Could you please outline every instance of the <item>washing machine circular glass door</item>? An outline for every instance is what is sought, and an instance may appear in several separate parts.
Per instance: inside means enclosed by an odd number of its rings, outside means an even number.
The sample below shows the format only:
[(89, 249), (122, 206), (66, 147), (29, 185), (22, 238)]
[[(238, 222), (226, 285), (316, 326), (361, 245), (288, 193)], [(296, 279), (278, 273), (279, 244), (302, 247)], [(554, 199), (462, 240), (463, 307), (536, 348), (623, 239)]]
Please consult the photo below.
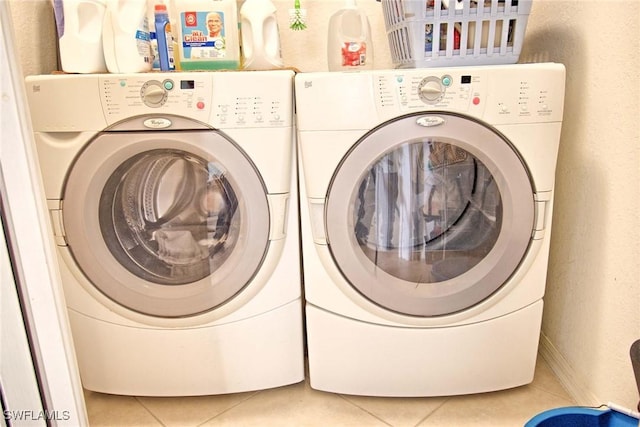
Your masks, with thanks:
[(168, 132), (103, 132), (88, 144), (74, 163), (67, 180), (63, 201), (63, 218), (67, 242), (77, 265), (95, 288), (120, 305), (136, 312), (159, 317), (185, 317), (209, 311), (229, 301), (247, 286), (260, 268), (269, 245), (270, 220), (266, 188), (253, 163), (237, 145), (223, 134), (211, 129)]
[(405, 116), (383, 124), (362, 137), (343, 158), (330, 183), (325, 208), (325, 226), (328, 245), (334, 261), (350, 285), (371, 302), (397, 313), (424, 317), (445, 315), (465, 310), (486, 299), (502, 286), (516, 270), (529, 247), (534, 225), (534, 191), (526, 166), (509, 141), (494, 129), (470, 118), (449, 113), (430, 113)]

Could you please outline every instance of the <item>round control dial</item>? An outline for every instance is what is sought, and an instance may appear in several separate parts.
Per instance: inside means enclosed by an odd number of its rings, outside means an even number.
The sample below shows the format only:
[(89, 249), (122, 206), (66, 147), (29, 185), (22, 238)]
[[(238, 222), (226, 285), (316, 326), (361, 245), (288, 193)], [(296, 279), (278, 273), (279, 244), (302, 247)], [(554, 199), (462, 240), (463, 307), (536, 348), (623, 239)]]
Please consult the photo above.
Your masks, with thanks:
[(167, 91), (161, 82), (154, 80), (148, 81), (142, 86), (140, 94), (144, 104), (148, 106), (153, 108), (157, 108), (161, 106), (166, 102), (168, 95)]
[(418, 94), (421, 100), (426, 103), (430, 104), (434, 104), (440, 101), (443, 97), (445, 93), (446, 87), (443, 83), (441, 78), (433, 76), (430, 76), (425, 78), (419, 83), (418, 88)]

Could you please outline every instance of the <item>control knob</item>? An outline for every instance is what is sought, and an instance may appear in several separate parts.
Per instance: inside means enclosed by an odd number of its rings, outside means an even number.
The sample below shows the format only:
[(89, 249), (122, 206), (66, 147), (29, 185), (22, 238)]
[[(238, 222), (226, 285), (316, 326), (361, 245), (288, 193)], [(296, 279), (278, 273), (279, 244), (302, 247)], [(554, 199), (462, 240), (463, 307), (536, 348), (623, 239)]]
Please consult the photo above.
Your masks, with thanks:
[(418, 94), (421, 100), (426, 103), (430, 104), (434, 104), (440, 101), (443, 97), (445, 93), (446, 88), (440, 77), (430, 76), (425, 78), (419, 83), (418, 88)]
[(163, 105), (167, 101), (168, 94), (161, 82), (157, 81), (148, 81), (142, 86), (141, 91), (141, 97), (145, 105), (153, 108), (157, 108)]

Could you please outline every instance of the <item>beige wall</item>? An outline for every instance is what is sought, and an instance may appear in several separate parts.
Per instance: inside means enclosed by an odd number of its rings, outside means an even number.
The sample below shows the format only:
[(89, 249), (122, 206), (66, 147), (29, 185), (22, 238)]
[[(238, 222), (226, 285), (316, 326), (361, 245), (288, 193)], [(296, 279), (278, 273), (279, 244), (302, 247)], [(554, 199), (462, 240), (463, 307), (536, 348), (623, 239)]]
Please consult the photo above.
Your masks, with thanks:
[(36, 74), (44, 74), (56, 70), (57, 62), (57, 48), (55, 22), (49, 0), (8, 0), (13, 18), (16, 49), (18, 53), (23, 73), (27, 75)]
[[(640, 335), (640, 120), (639, 40), (640, 4), (637, 0), (535, 0), (521, 61), (557, 61), (567, 65), (567, 97), (557, 176), (556, 199), (550, 264), (544, 317), (542, 346), (545, 355), (581, 404), (597, 404), (612, 401), (629, 408), (636, 408), (638, 396), (629, 359), (629, 347)], [(328, 17), (342, 3), (336, 0), (301, 0), (309, 14), (307, 31), (295, 32), (288, 29), (288, 11), (294, 0), (276, 0), (285, 65), (304, 71), (326, 70), (326, 41)], [(55, 32), (49, 4), (43, 0), (37, 1), (12, 0), (21, 63), (25, 74), (47, 73), (55, 68)], [(391, 68), (380, 4), (373, 0), (358, 0), (369, 15), (374, 30), (375, 68)]]
[(571, 390), (586, 404), (612, 401), (635, 409), (639, 400), (629, 356), (629, 349), (633, 341), (640, 338), (640, 109), (639, 105), (640, 93), (640, 3), (636, 0), (615, 1), (553, 0), (535, 0), (522, 59), (561, 61), (567, 68), (565, 113), (556, 180), (556, 199), (543, 328), (543, 342), (565, 372), (560, 373), (577, 388)]

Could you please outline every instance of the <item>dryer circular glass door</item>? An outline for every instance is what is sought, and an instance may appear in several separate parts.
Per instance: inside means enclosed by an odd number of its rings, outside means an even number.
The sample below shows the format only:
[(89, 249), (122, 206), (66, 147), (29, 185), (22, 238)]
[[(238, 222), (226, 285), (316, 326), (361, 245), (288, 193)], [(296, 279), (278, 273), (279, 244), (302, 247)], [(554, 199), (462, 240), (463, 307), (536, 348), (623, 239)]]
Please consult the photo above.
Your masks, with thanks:
[(335, 263), (351, 286), (367, 299), (384, 308), (402, 314), (425, 317), (451, 314), (471, 307), (486, 299), (506, 282), (521, 262), (529, 246), (534, 224), (534, 193), (527, 169), (513, 146), (497, 131), (473, 119), (449, 113), (430, 113), (405, 116), (383, 124), (362, 137), (343, 158), (330, 183), (325, 208), (325, 223), (328, 246)]
[(265, 185), (252, 162), (234, 142), (214, 130), (168, 132), (103, 132), (91, 141), (76, 160), (68, 177), (63, 200), (63, 218), (67, 241), (75, 262), (96, 289), (120, 305), (140, 313), (160, 317), (185, 317), (209, 311), (229, 301), (247, 286), (260, 268), (269, 245), (270, 218)]

